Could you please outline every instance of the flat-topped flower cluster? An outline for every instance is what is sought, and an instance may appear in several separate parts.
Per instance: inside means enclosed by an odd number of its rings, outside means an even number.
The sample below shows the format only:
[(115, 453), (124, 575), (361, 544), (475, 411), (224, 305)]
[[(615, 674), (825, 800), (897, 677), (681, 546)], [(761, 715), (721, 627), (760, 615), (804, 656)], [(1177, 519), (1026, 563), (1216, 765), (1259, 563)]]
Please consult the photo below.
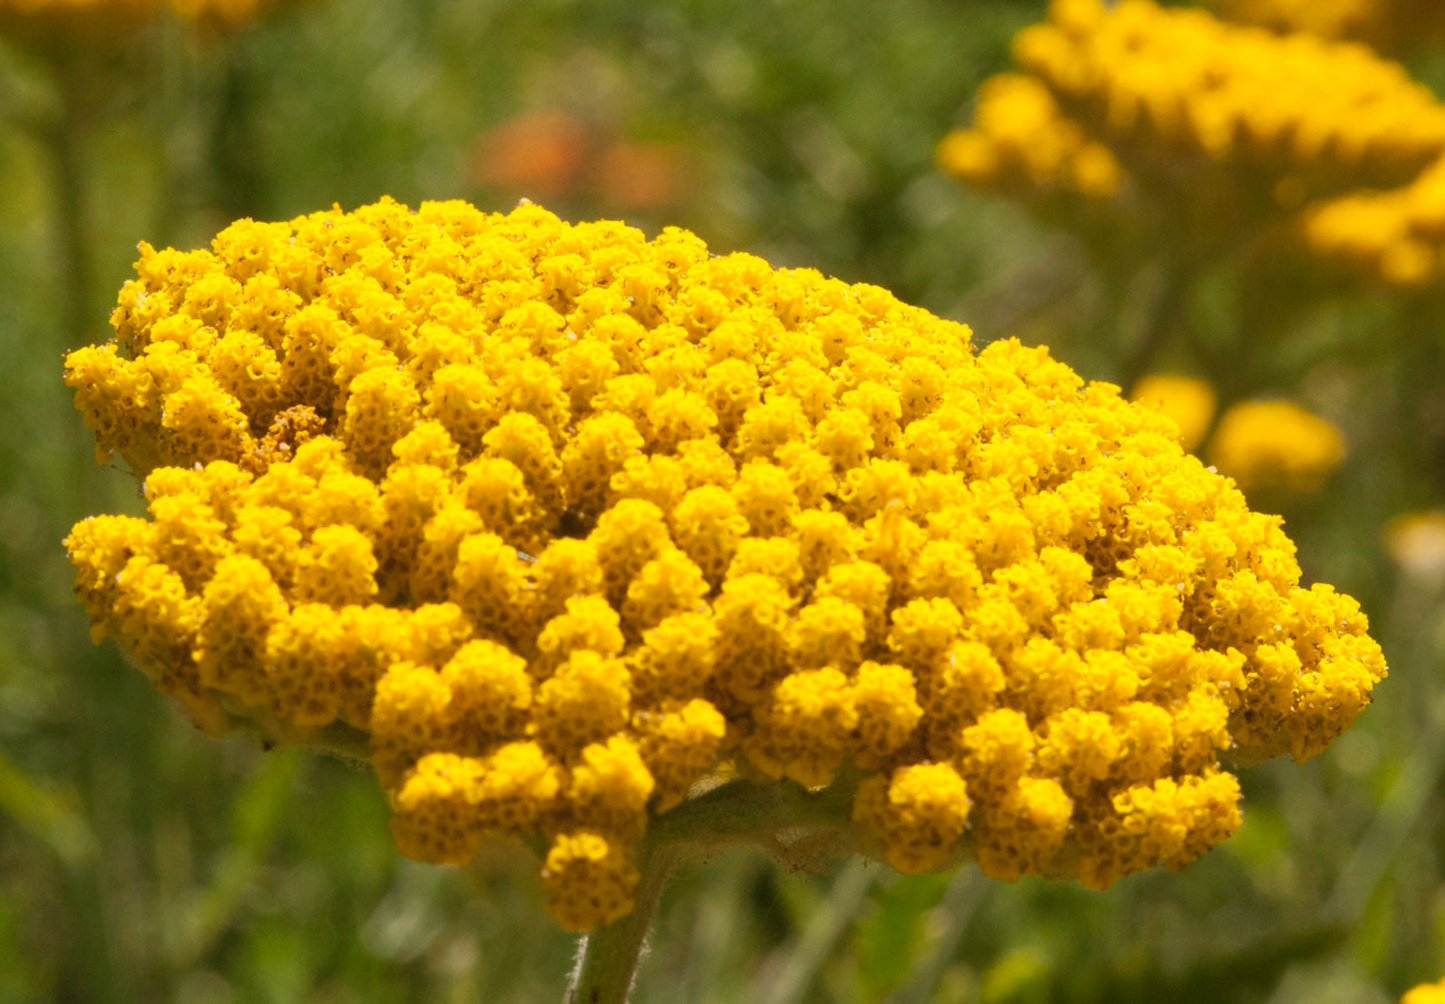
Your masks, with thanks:
[(882, 289), (771, 266), (750, 254), (711, 255), (693, 234), (671, 228), (654, 240), (616, 222), (569, 225), (534, 205), (495, 215), (458, 203), (382, 203), (276, 223), (236, 222), (203, 251), (143, 250), (113, 317), (115, 340), (71, 353), (65, 376), (106, 460), (119, 453), (144, 477), (149, 518), (103, 515), (78, 523), (67, 542), (96, 637), (113, 636), (137, 664), (213, 731), (247, 724), (281, 739), (322, 742), (342, 731), (366, 740), (404, 853), (429, 861), (466, 862), (489, 835), (517, 835), (538, 846), (551, 910), (566, 927), (584, 929), (629, 912), (637, 841), (702, 783), (737, 774), (810, 788), (857, 780), (850, 816), (858, 847), (912, 873), (972, 856), (991, 876), (1072, 875), (1095, 887), (1161, 863), (1180, 868), (1237, 828), (1239, 788), (1218, 757), (1314, 756), (1356, 717), (1386, 669), (1356, 603), (1325, 585), (1306, 588), (1279, 518), (1252, 513), (1232, 484), (1181, 453), (1170, 421), (1012, 340), (973, 351), (968, 328), (904, 304)]
[[(981, 87), (973, 125), (950, 134), (938, 147), (939, 166), (963, 180), (1030, 201), (1071, 200), (1074, 213), (1120, 199), (1135, 212), (1155, 212), (1204, 246), (1235, 241), (1239, 230), (1297, 210), (1308, 202), (1367, 186), (1393, 186), (1407, 182), (1445, 153), (1445, 107), (1400, 65), (1357, 45), (1303, 33), (1284, 35), (1217, 19), (1206, 10), (1160, 6), (1151, 0), (1053, 0), (1048, 21), (1023, 29), (1013, 43), (1020, 72), (998, 75)], [(1081, 225), (1097, 227), (1099, 222), (1087, 214)]]

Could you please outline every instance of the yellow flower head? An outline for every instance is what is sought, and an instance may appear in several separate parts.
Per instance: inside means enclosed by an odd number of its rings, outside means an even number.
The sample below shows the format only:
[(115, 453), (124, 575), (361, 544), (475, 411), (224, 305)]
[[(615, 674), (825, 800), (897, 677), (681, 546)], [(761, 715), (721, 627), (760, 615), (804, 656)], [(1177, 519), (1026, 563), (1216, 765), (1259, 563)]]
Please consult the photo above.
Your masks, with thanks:
[(1436, 983), (1422, 984), (1409, 990), (1402, 996), (1400, 1004), (1445, 1004), (1445, 979)]
[(1244, 491), (1281, 492), (1294, 495), (1307, 495), (1319, 490), (1345, 457), (1343, 433), (1334, 424), (1289, 401), (1254, 401), (1233, 405), (1221, 418), (1210, 445), (1210, 459), (1221, 473), (1233, 478)]
[(1014, 57), (1022, 72), (993, 77), (980, 90), (973, 127), (946, 136), (937, 153), (941, 168), (971, 183), (1053, 206), (1061, 195), (1084, 195), (1084, 205), (1127, 193), (1129, 201), (1150, 201), (1176, 225), (1182, 213), (1193, 236), (1208, 238), (1220, 230), (1360, 186), (1402, 184), (1445, 151), (1445, 108), (1401, 67), (1355, 44), (1331, 42), (1314, 35), (1277, 36), (1263, 29), (1221, 22), (1205, 10), (1158, 6), (1153, 0), (1053, 0), (1048, 21), (1024, 29), (1014, 40)]
[(1404, 514), (1393, 519), (1385, 526), (1384, 541), (1387, 553), (1405, 574), (1423, 584), (1445, 585), (1445, 510)]
[(1170, 374), (1152, 374), (1139, 379), (1131, 393), (1131, 400), (1155, 407), (1178, 426), (1181, 445), (1186, 452), (1194, 450), (1203, 440), (1210, 427), (1217, 404), (1217, 396), (1208, 382), (1195, 378)]
[(1314, 204), (1303, 213), (1296, 230), (1301, 244), (1312, 255), (1341, 268), (1390, 287), (1409, 289), (1440, 282), (1445, 273), (1445, 167), (1444, 160), (1435, 162), (1407, 185), (1383, 191), (1364, 190)]
[(1114, 154), (1063, 113), (1050, 89), (1040, 80), (1023, 74), (1005, 73), (987, 79), (979, 89), (972, 128), (951, 132), (940, 144), (935, 155), (941, 169), (971, 184), (1024, 194), (1055, 191), (1074, 192), (1093, 199), (1112, 196), (1120, 185), (1122, 170)]
[(1355, 603), (1322, 585), (1306, 590), (1278, 518), (1249, 512), (1238, 490), (1180, 451), (1172, 422), (1012, 340), (973, 351), (968, 328), (901, 303), (885, 291), (734, 254), (716, 257), (692, 234), (671, 228), (654, 240), (616, 222), (569, 225), (534, 205), (492, 215), (455, 201), (409, 208), (389, 201), (272, 224), (238, 221), (200, 251), (143, 250), (112, 318), (115, 340), (71, 353), (65, 373), (104, 460), (120, 454), (144, 477), (150, 518), (107, 515), (81, 521), (67, 541), (91, 622), (210, 729), (251, 726), (279, 738), (364, 748), (391, 798), (398, 846), (422, 860), (465, 862), (487, 836), (518, 835), (545, 849), (541, 875), (555, 916), (584, 929), (630, 909), (637, 842), (724, 777), (741, 774), (765, 792), (844, 791), (836, 821), (860, 847), (907, 871), (937, 868), (971, 852), (991, 875), (1072, 874), (1101, 887), (1138, 868), (1185, 865), (1236, 827), (1238, 789), (1217, 763), (1220, 753), (1315, 755), (1366, 706), (1386, 667)]

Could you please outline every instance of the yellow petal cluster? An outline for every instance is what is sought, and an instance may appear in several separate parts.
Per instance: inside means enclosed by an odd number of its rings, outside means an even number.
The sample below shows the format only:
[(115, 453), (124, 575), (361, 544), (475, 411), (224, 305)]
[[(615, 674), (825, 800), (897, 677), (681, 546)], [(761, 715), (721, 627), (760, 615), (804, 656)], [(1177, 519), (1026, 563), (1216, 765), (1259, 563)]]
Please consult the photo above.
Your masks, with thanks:
[(1402, 514), (1389, 521), (1385, 526), (1383, 542), (1387, 553), (1404, 574), (1422, 584), (1445, 585), (1445, 511), (1434, 510)]
[(1445, 978), (1438, 982), (1419, 985), (1409, 990), (1402, 996), (1400, 1004), (1445, 1004)]
[(630, 909), (636, 842), (701, 783), (736, 774), (787, 787), (860, 783), (849, 813), (863, 846), (905, 871), (936, 868), (970, 852), (994, 875), (1074, 873), (1096, 886), (1161, 862), (1179, 868), (1238, 825), (1237, 787), (1217, 766), (1220, 752), (1316, 754), (1364, 708), (1386, 668), (1356, 604), (1323, 585), (1307, 590), (1278, 518), (1252, 513), (1231, 483), (1180, 452), (1172, 422), (1015, 340), (973, 351), (968, 328), (901, 303), (883, 289), (770, 266), (749, 254), (712, 255), (693, 234), (671, 228), (652, 240), (619, 223), (566, 224), (534, 205), (490, 215), (458, 201), (410, 208), (388, 201), (274, 224), (238, 221), (203, 251), (143, 250), (113, 316), (114, 340), (71, 353), (65, 374), (104, 460), (120, 453), (144, 478), (150, 518), (104, 515), (80, 522), (67, 541), (91, 622), (211, 729), (249, 725), (286, 740), (362, 739), (393, 805), (398, 846), (422, 860), (464, 862), (489, 835), (519, 835), (543, 849), (542, 879), (554, 914), (569, 928), (590, 928)]
[(1088, 198), (1108, 198), (1121, 184), (1122, 169), (1114, 153), (1061, 110), (1052, 92), (1040, 79), (1020, 73), (1003, 73), (987, 79), (978, 90), (972, 127), (951, 132), (939, 145), (935, 155), (940, 168), (965, 182), (1022, 196), (1060, 191), (1077, 193)]
[(1065, 218), (1121, 198), (1133, 213), (1156, 213), (1165, 228), (1187, 227), (1189, 236), (1211, 247), (1241, 225), (1361, 186), (1401, 185), (1445, 152), (1445, 108), (1402, 67), (1356, 44), (1331, 41), (1312, 34), (1276, 35), (1264, 29), (1221, 21), (1205, 10), (1161, 6), (1150, 0), (1052, 0), (1049, 21), (1023, 29), (1013, 43), (1019, 71), (994, 77), (980, 88), (973, 126), (946, 136), (936, 154), (942, 169), (970, 183), (1066, 211)]
[(1405, 290), (1441, 282), (1445, 277), (1445, 161), (1438, 160), (1407, 185), (1385, 191), (1365, 190), (1314, 204), (1302, 216), (1298, 229), (1300, 241), (1310, 254), (1374, 281)]
[(1100, 0), (1054, 0), (1049, 22), (1025, 29), (1015, 39), (1015, 57), (1022, 67), (1046, 82), (1073, 116), (1144, 161), (1183, 154), (1282, 176), (1292, 174), (1309, 189), (1338, 187), (1343, 182), (1404, 181), (1445, 150), (1445, 108), (1401, 67), (1358, 46), (1328, 42), (1311, 35), (1279, 36), (1257, 29), (1223, 23), (1201, 9), (1164, 8), (1149, 0), (1123, 0), (1109, 8)]
[(1243, 490), (1307, 495), (1319, 490), (1345, 457), (1344, 436), (1336, 425), (1287, 400), (1242, 402), (1229, 408), (1221, 417), (1210, 444), (1209, 457), (1220, 473), (1233, 478)]

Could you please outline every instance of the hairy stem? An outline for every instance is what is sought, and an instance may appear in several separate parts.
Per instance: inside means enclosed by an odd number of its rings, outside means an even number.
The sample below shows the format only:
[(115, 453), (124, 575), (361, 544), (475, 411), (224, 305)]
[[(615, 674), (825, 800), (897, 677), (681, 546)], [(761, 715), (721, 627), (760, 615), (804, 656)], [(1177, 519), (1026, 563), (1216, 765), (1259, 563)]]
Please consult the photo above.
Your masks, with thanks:
[(648, 931), (669, 872), (682, 859), (691, 854), (708, 854), (728, 845), (749, 844), (760, 847), (777, 858), (802, 866), (823, 849), (830, 850), (846, 827), (857, 778), (846, 771), (830, 787), (811, 791), (791, 783), (758, 784), (746, 779), (732, 780), (691, 798), (653, 820), (647, 837), (638, 850), (638, 866), (641, 876), (632, 913), (589, 934), (582, 943), (565, 1004), (626, 1004)]
[(640, 882), (636, 892), (634, 910), (623, 918), (602, 926), (585, 936), (579, 948), (578, 959), (565, 1000), (567, 1004), (625, 1004), (631, 990), (648, 931), (668, 875), (675, 861), (675, 852), (670, 848), (644, 845), (639, 854)]

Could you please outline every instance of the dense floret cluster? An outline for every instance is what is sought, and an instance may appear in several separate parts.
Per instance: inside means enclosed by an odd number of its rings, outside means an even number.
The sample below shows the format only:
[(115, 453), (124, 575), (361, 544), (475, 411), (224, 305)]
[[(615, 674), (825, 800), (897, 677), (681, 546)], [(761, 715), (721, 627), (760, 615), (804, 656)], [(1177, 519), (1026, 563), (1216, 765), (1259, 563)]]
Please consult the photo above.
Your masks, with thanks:
[(1054, 0), (1049, 22), (1025, 29), (1015, 40), (1014, 54), (1021, 66), (1047, 83), (1070, 114), (1144, 158), (1162, 153), (1204, 155), (1214, 163), (1289, 173), (1306, 191), (1346, 184), (1403, 182), (1445, 150), (1445, 111), (1428, 88), (1412, 79), (1404, 68), (1355, 45), (1330, 43), (1309, 35), (1282, 36), (1222, 22), (1201, 10), (1160, 7), (1151, 0), (1124, 0), (1109, 9), (1099, 0)]
[(976, 97), (972, 128), (953, 131), (940, 143), (936, 155), (939, 166), (949, 174), (981, 187), (1025, 196), (1062, 191), (1100, 199), (1114, 195), (1121, 182), (1121, 168), (1113, 152), (1063, 113), (1050, 89), (1037, 78), (1017, 73), (1001, 73), (983, 82)]
[(1445, 160), (1431, 165), (1409, 184), (1385, 191), (1365, 190), (1318, 203), (1302, 216), (1298, 230), (1301, 243), (1312, 254), (1340, 267), (1391, 287), (1409, 289), (1442, 282), (1445, 274)]
[(1097, 887), (1158, 863), (1180, 868), (1237, 828), (1239, 788), (1219, 756), (1315, 755), (1355, 718), (1386, 669), (1357, 604), (1323, 585), (1306, 588), (1279, 518), (1252, 513), (1232, 484), (1181, 453), (1170, 421), (1012, 340), (973, 352), (968, 328), (906, 305), (881, 289), (773, 267), (747, 254), (712, 255), (693, 234), (671, 228), (652, 241), (620, 223), (565, 224), (535, 205), (491, 215), (459, 203), (383, 203), (272, 224), (239, 221), (198, 252), (143, 250), (113, 317), (115, 340), (71, 353), (65, 374), (105, 461), (119, 453), (144, 477), (149, 519), (109, 514), (80, 522), (67, 541), (92, 623), (212, 730), (248, 723), (283, 739), (323, 742), (342, 732), (362, 739), (394, 807), (394, 835), (405, 853), (430, 861), (466, 862), (488, 835), (518, 835), (538, 846), (551, 911), (569, 928), (587, 928), (630, 910), (637, 841), (719, 775), (802, 789), (857, 783), (841, 821), (862, 849), (912, 873), (973, 856), (989, 875), (1063, 874)]
[(1352, 43), (1333, 42), (1310, 34), (1279, 36), (1261, 28), (1222, 22), (1205, 10), (1161, 7), (1150, 0), (1124, 0), (1108, 7), (1100, 0), (1053, 0), (1049, 21), (1026, 28), (1014, 40), (1014, 57), (1022, 72), (995, 76), (981, 88), (973, 125), (946, 136), (938, 150), (939, 166), (962, 180), (1052, 208), (1067, 195), (1074, 213), (1121, 199), (1131, 214), (1154, 212), (1175, 240), (1182, 234), (1206, 247), (1279, 214), (1357, 187), (1402, 185), (1445, 152), (1445, 107), (1401, 66)]

